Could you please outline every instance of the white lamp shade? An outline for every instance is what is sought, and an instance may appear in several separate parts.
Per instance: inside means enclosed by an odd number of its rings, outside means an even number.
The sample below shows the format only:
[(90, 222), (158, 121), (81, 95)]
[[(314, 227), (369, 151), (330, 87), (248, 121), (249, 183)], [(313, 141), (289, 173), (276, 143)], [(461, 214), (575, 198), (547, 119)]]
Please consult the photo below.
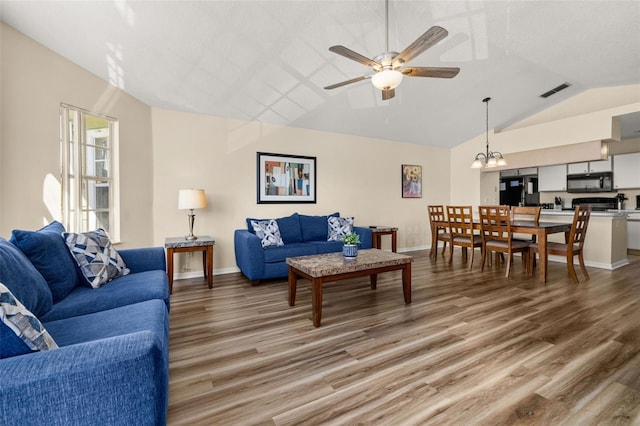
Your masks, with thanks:
[(381, 71), (374, 74), (371, 80), (373, 85), (380, 90), (384, 90), (393, 89), (397, 87), (401, 83), (402, 79), (402, 73), (395, 70), (388, 69)]
[(205, 191), (202, 189), (179, 189), (178, 209), (198, 209), (206, 207), (207, 204), (205, 195)]

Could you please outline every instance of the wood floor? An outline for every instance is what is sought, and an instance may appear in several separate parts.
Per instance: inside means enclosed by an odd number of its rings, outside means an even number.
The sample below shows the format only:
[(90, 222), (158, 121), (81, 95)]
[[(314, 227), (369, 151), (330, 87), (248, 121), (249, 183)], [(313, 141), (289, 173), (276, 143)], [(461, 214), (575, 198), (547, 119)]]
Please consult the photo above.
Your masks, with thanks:
[(505, 279), (502, 267), (480, 273), (478, 255), (472, 272), (466, 268), (458, 249), (451, 266), (440, 256), (433, 262), (426, 251), (414, 252), (412, 303), (404, 305), (399, 271), (379, 275), (377, 290), (370, 290), (367, 277), (325, 284), (321, 328), (312, 327), (309, 281), (299, 281), (296, 306), (288, 307), (286, 279), (271, 281), (254, 288), (240, 273), (215, 276), (212, 291), (202, 279), (176, 280), (171, 302), (169, 424), (247, 425), (444, 424), (534, 424), (539, 425), (640, 424), (640, 257), (630, 256), (631, 264), (614, 271), (588, 268), (592, 280), (576, 285), (570, 281), (565, 264), (549, 262), (549, 282), (545, 285), (523, 273), (520, 260), (516, 258), (510, 279)]

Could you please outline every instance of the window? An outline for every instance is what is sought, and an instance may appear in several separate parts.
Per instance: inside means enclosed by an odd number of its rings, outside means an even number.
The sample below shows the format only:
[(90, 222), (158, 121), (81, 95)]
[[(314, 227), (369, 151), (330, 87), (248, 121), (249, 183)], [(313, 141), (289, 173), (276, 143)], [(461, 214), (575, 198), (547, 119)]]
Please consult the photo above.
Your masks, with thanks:
[(62, 104), (60, 111), (60, 132), (62, 183), (62, 209), (64, 225), (71, 232), (84, 232), (101, 228), (108, 232), (112, 241), (119, 241), (119, 224), (117, 160), (118, 123), (116, 119), (92, 113), (78, 108)]

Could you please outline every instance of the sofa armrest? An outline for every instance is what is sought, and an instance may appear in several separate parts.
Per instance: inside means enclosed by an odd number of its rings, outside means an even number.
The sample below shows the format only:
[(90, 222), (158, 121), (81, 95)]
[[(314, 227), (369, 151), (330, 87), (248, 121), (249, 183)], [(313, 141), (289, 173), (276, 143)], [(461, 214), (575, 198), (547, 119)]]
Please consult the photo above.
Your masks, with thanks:
[(166, 270), (166, 261), (164, 248), (160, 247), (145, 247), (147, 248), (123, 249), (118, 251), (125, 263), (132, 273), (142, 272), (152, 270)]
[(362, 227), (354, 226), (353, 229), (355, 233), (359, 235), (360, 239), (360, 244), (359, 248), (364, 249), (370, 249), (372, 246), (372, 230), (367, 227)]
[(0, 360), (0, 424), (64, 424), (157, 425), (166, 423), (168, 395), (168, 363), (167, 350), (157, 336), (148, 331), (144, 331), (115, 337)]
[(234, 244), (236, 263), (244, 275), (251, 280), (258, 280), (264, 277), (264, 250), (258, 237), (247, 230), (239, 229), (234, 232)]

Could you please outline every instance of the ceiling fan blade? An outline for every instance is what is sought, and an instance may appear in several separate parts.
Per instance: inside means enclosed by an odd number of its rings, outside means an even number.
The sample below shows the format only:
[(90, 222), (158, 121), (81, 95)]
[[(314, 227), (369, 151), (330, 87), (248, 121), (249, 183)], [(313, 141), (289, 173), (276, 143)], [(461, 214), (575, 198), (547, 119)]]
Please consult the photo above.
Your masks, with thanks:
[(370, 74), (365, 76), (362, 76), (338, 83), (324, 87), (324, 89), (329, 90), (344, 86), (350, 84), (358, 82), (367, 79), (371, 78)]
[(394, 58), (394, 67), (406, 63), (437, 43), (448, 35), (448, 30), (438, 26), (433, 26), (407, 47)]
[(382, 100), (388, 100), (394, 97), (395, 95), (395, 89), (383, 89), (382, 92)]
[(459, 72), (461, 68), (453, 67), (406, 67), (401, 70), (402, 74), (411, 77), (423, 77), (446, 78), (452, 78), (456, 76)]
[(348, 48), (341, 45), (336, 45), (329, 48), (330, 51), (362, 64), (370, 67), (377, 71), (383, 70), (381, 64), (358, 53)]

